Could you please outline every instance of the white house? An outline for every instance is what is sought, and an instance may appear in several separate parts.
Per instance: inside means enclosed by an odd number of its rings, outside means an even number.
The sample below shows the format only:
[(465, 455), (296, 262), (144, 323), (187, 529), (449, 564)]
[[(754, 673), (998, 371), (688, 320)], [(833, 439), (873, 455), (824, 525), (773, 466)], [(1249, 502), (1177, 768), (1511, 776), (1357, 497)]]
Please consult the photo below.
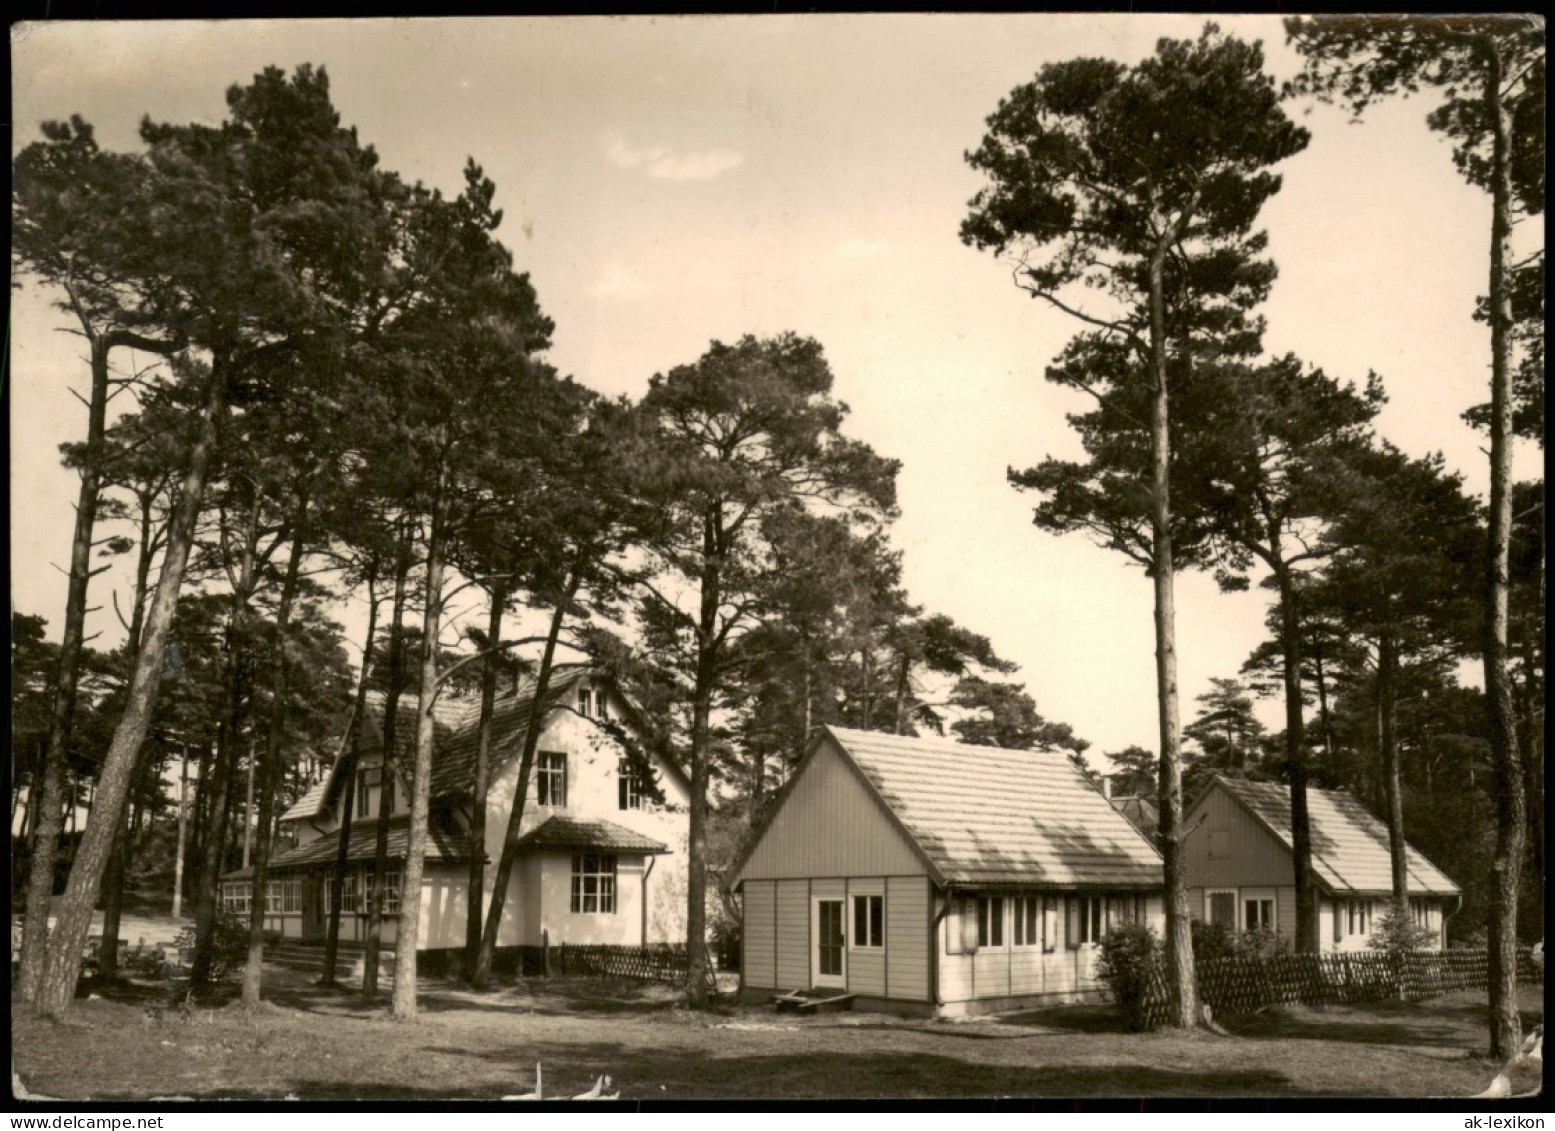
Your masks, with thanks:
[[(630, 708), (610, 684), (584, 667), (558, 667), (551, 684), (521, 826), (520, 855), (505, 898), (498, 948), (535, 947), (542, 942), (626, 945), (684, 940), (689, 783), (677, 767), (653, 758), (653, 789), (634, 772), (612, 730), (630, 716)], [(435, 952), (462, 949), (465, 941), (472, 804), (479, 702), (465, 699), (438, 707), (418, 950)], [(400, 712), (393, 758), (385, 770), (380, 706), (361, 727), (340, 932), (346, 942), (364, 940), (382, 793), (390, 791), (386, 908), (390, 917), (399, 914), (400, 880), (409, 834), (409, 772), (414, 755), (414, 701)], [(294, 828), (297, 844), (271, 860), (267, 926), (284, 937), (321, 941), (326, 932), (342, 822), (343, 758), (280, 819)], [(525, 732), (535, 705), (531, 686), (498, 697), (493, 721), (484, 845), (487, 862), (481, 905), (488, 907), (513, 801)], [(224, 876), (224, 904), (246, 913), (251, 872), (246, 869)], [(386, 917), (381, 930), (385, 945), (393, 945), (398, 922)]]

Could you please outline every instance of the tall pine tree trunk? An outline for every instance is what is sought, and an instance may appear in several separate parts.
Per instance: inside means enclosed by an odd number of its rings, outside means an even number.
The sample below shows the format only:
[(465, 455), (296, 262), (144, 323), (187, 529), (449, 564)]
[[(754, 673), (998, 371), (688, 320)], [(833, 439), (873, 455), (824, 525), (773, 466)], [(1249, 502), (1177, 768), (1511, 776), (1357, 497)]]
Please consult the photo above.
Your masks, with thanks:
[(1510, 114), (1502, 99), (1503, 59), (1493, 33), (1480, 40), (1486, 63), (1484, 113), (1493, 138), (1490, 168), (1492, 213), (1488, 308), (1491, 337), (1490, 482), (1483, 654), (1484, 680), (1495, 779), (1496, 830), (1489, 915), (1489, 982), (1491, 1057), (1502, 1064), (1521, 1049), (1521, 1027), (1516, 998), (1516, 958), (1518, 906), (1526, 830), (1526, 800), (1517, 740), (1515, 711), (1508, 665), (1509, 561), (1512, 526), (1512, 426), (1513, 400), (1510, 334), (1513, 326), (1507, 275), (1511, 226)]
[[(16, 993), (23, 1001), (33, 1001), (45, 967), (45, 943), (60, 835), (64, 822), (64, 784), (67, 756), (85, 640), (84, 627), (89, 579), (99, 571), (91, 566), (94, 530), (102, 485), (111, 352), (122, 346), (132, 346), (167, 356), (183, 346), (148, 339), (124, 330), (97, 331), (68, 283), (65, 287), (89, 345), (91, 385), (85, 453), (81, 463), (66, 604), (41, 787), (29, 790), (29, 806), (35, 809), (35, 826), (28, 885), (28, 914), (24, 924)], [(36, 806), (31, 794), (38, 793)]]
[(289, 557), (278, 602), (271, 659), (271, 705), (263, 756), (260, 765), (261, 796), (259, 803), (257, 839), (254, 848), (248, 963), (245, 969), (242, 994), (245, 1007), (258, 1006), (261, 997), (263, 954), (265, 943), (265, 905), (267, 900), (276, 800), (282, 778), (281, 738), (286, 724), (288, 672), (286, 642), (303, 559), (308, 541), (308, 498), (305, 493), (299, 496)]
[(1408, 875), (1396, 724), (1398, 645), (1392, 633), (1385, 629), (1379, 634), (1376, 685), (1377, 729), (1390, 850), (1392, 914), (1397, 922), (1408, 922)]
[(549, 687), (557, 641), (579, 584), (575, 573), (559, 598), (552, 615), (536, 676), (531, 709), (516, 777), (513, 796), (478, 953), (471, 979), (473, 987), (484, 988), (489, 983), (509, 885), (517, 857), (517, 848), (535, 756), (548, 707)]
[(423, 627), (420, 655), (421, 678), (418, 699), (418, 720), (411, 788), (411, 807), (406, 856), (402, 873), (394, 984), (390, 1012), (395, 1019), (414, 1020), (417, 1012), (417, 955), (422, 897), (421, 889), (429, 816), (431, 766), (435, 736), (434, 706), (438, 691), (438, 642), (443, 602), (445, 496), (447, 472), (442, 471), (429, 517)]
[(371, 893), (364, 889), (359, 898), (366, 900), (367, 918), (362, 995), (370, 999), (377, 994), (383, 914), (382, 885), (376, 881), (387, 872), (388, 825), (393, 813), (386, 804), (389, 795), (384, 785), (388, 776), (394, 772), (398, 739), (399, 704), (404, 678), (404, 654), (402, 624), (412, 557), (412, 535), (407, 521), (402, 527), (395, 565), (395, 587), (391, 613), (391, 631), (387, 666), (388, 688), (386, 693), (380, 768), (380, 804), (375, 833), (375, 854), (370, 877), (373, 883)]
[(339, 806), (340, 824), (335, 866), (328, 880), (331, 898), (320, 983), (326, 985), (335, 985), (336, 968), (344, 886), (349, 864), (348, 850), (354, 811), (355, 782), (360, 731), (365, 716), (367, 683), (373, 659), (378, 607), (376, 591), (376, 564), (370, 562), (364, 572), (364, 580), (367, 587), (369, 616), (355, 695), (339, 759), (340, 771), (344, 778)]
[(491, 580), (486, 646), (492, 650), (486, 659), (482, 675), (480, 712), (468, 842), (470, 855), (468, 878), (466, 941), (464, 967), (465, 977), (473, 982), (479, 959), (484, 921), (483, 897), (486, 860), (486, 812), (490, 767), (490, 748), (500, 655), (496, 649), (500, 643), (505, 608), (508, 598), (509, 583), (504, 575)]
[(1309, 777), (1301, 682), (1302, 634), (1294, 577), (1285, 563), (1277, 520), (1270, 519), (1268, 526), (1272, 566), (1278, 589), (1285, 717), (1285, 752), (1290, 795), (1294, 882), (1296, 891), (1296, 951), (1303, 953), (1318, 953), (1321, 949), (1319, 904), (1316, 877), (1312, 864), (1312, 834), (1308, 793)]
[(95, 806), (73, 866), (54, 935), (49, 942), (47, 964), (36, 994), (35, 1007), (41, 1015), (63, 1019), (73, 997), (94, 905), (124, 801), (150, 721), (168, 641), (217, 436), (219, 418), (225, 406), (227, 366), (219, 355), (207, 375), (197, 437), (190, 449), (188, 465), (169, 534), (162, 572), (146, 626), (124, 711), (117, 726), (104, 763)]
[(1170, 498), (1170, 407), (1164, 307), (1164, 260), (1186, 220), (1186, 213), (1161, 236), (1150, 262), (1150, 373), (1153, 384), (1151, 432), (1152, 466), (1151, 496), (1152, 568), (1160, 756), (1158, 779), (1159, 836), (1164, 860), (1167, 982), (1172, 1006), (1172, 1024), (1186, 1028), (1198, 1025), (1199, 1015), (1182, 826), (1181, 734), (1176, 659), (1174, 589), (1175, 571)]
[(94, 572), (91, 561), (94, 528), (99, 500), (109, 378), (107, 341), (85, 327), (91, 350), (91, 386), (86, 453), (81, 465), (64, 622), (41, 785), (36, 812), (36, 831), (30, 865), (27, 908), (17, 981), (17, 995), (26, 1002), (34, 998), (44, 970), (47, 923), (53, 892), (58, 845), (64, 821), (64, 785), (67, 756), (83, 649), (88, 584)]
[[(718, 614), (721, 602), (721, 548), (715, 512), (711, 511), (704, 517), (702, 570), (697, 639), (697, 660), (693, 690), (690, 763), (689, 826), (687, 856), (687, 951), (688, 965), (685, 989), (688, 1003), (694, 1007), (706, 1005), (712, 970), (706, 939), (706, 847), (711, 748), (710, 720), (716, 680)], [(866, 644), (865, 675), (865, 729), (869, 727), (868, 652)]]

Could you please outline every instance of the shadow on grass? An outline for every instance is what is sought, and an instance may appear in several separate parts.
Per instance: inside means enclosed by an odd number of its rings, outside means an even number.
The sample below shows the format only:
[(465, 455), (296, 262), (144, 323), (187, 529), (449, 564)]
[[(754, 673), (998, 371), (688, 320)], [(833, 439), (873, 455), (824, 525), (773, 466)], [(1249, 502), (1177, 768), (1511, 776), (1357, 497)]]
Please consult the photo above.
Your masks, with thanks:
[[(587, 1086), (592, 1074), (609, 1073), (622, 1098), (683, 1098), (710, 1099), (1025, 1096), (1274, 1096), (1299, 1092), (1285, 1075), (1265, 1069), (1212, 1072), (1175, 1071), (1134, 1065), (1022, 1066), (987, 1064), (927, 1053), (874, 1052), (850, 1055), (829, 1051), (747, 1056), (693, 1057), (670, 1049), (643, 1049), (608, 1043), (527, 1045), (512, 1049), (456, 1050), (474, 1058), (512, 1067), (512, 1084), (494, 1087), (462, 1083), (439, 1088), (321, 1079), (296, 1080), (285, 1090), (303, 1100), (408, 1100), (442, 1098), (494, 1101), (502, 1094), (526, 1093), (532, 1086), (532, 1064), (537, 1060), (544, 1064), (546, 1080), (556, 1079), (559, 1095)], [(228, 1098), (257, 1098), (261, 1093), (228, 1089), (216, 1094)]]

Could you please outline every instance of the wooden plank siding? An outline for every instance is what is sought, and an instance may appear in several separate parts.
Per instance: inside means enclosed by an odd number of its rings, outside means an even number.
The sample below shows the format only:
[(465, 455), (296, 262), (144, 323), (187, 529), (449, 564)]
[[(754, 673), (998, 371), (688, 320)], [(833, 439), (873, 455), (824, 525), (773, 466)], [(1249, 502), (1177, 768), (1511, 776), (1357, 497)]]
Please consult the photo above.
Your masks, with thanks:
[(775, 988), (778, 984), (777, 974), (776, 917), (776, 881), (748, 881), (743, 887), (742, 976), (745, 985), (764, 988)]
[(784, 990), (806, 989), (811, 986), (810, 921), (810, 885), (807, 879), (789, 879), (776, 882), (776, 955), (777, 987)]
[[(1195, 888), (1279, 887), (1294, 885), (1294, 869), (1289, 851), (1231, 797), (1220, 788), (1211, 788), (1185, 820), (1185, 824), (1190, 830), (1183, 843), (1186, 870)], [(1202, 894), (1196, 915), (1202, 917)], [(1212, 838), (1216, 852), (1211, 853)]]
[(818, 745), (808, 764), (798, 774), (791, 789), (739, 873), (743, 879), (872, 876), (928, 874), (919, 855), (857, 775), (827, 741)]
[(886, 898), (885, 911), (886, 934), (885, 975), (888, 993), (882, 995), (902, 1000), (927, 1001), (929, 997), (928, 925), (931, 913), (930, 882), (927, 877), (888, 877), (885, 883)]

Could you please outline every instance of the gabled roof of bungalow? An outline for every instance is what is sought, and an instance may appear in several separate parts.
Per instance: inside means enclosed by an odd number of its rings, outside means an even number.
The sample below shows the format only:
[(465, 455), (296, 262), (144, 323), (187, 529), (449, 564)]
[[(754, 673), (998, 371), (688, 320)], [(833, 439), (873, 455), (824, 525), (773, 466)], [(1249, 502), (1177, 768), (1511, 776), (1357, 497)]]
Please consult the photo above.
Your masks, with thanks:
[[(1335, 895), (1388, 893), (1392, 890), (1390, 844), (1387, 826), (1347, 792), (1309, 788), (1307, 792), (1311, 832), (1313, 868), (1321, 883)], [(1246, 809), (1286, 850), (1294, 851), (1288, 786), (1215, 775), (1209, 788), (1220, 786)], [(1406, 845), (1406, 862), (1410, 893), (1417, 895), (1458, 895), (1461, 889), (1414, 848)]]
[(730, 871), (737, 877), (763, 834), (779, 816), (794, 784), (827, 740), (877, 797), (884, 811), (916, 849), (932, 877), (942, 886), (972, 887), (1159, 888), (1163, 882), (1161, 854), (1063, 753), (968, 745), (938, 738), (914, 738), (824, 725), (812, 737), (806, 758)]

